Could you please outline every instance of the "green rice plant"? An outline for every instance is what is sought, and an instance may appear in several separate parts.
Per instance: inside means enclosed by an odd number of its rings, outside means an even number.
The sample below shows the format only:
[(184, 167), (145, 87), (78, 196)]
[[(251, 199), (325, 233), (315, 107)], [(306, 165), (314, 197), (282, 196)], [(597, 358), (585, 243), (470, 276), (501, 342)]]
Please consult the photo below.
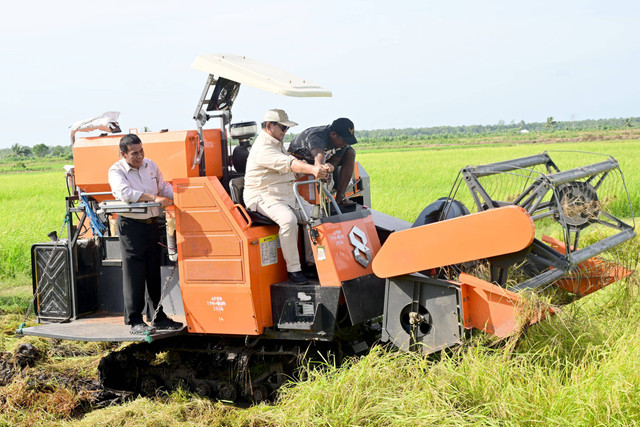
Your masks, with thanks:
[(6, 173), (45, 171), (59, 170), (63, 165), (72, 162), (69, 160), (65, 161), (59, 158), (25, 158), (27, 159), (13, 160), (8, 161), (4, 160), (0, 161), (0, 173)]
[[(559, 145), (506, 145), (474, 147), (448, 147), (437, 149), (422, 149), (398, 151), (378, 150), (363, 150), (358, 153), (358, 159), (370, 175), (373, 208), (409, 221), (413, 222), (423, 208), (440, 197), (448, 196), (460, 169), (468, 165), (490, 163), (539, 153), (546, 150), (557, 149)], [(24, 283), (30, 275), (30, 247), (33, 243), (46, 241), (48, 232), (55, 230), (59, 232), (65, 216), (64, 197), (67, 193), (62, 168), (58, 171), (22, 173), (18, 174), (0, 174), (0, 216), (3, 226), (0, 230), (0, 282), (12, 278)], [(640, 176), (630, 172), (640, 159), (640, 146), (633, 141), (615, 142), (563, 143), (562, 150), (601, 151), (618, 158), (626, 178), (634, 210), (640, 210)], [(573, 153), (558, 153), (551, 154), (562, 168), (573, 167), (576, 157)], [(462, 203), (471, 204), (471, 199), (464, 199)]]
[[(604, 160), (606, 157), (585, 154), (579, 155), (569, 151), (598, 152), (610, 155), (617, 159), (625, 176), (626, 185), (629, 192), (634, 211), (640, 211), (640, 175), (635, 173), (635, 166), (640, 160), (640, 145), (633, 141), (615, 142), (607, 142), (568, 143), (561, 146), (549, 144), (470, 147), (450, 147), (438, 149), (422, 149), (399, 151), (369, 150), (358, 152), (357, 159), (365, 168), (371, 179), (372, 208), (403, 219), (413, 222), (422, 209), (439, 198), (448, 196), (461, 169), (469, 165), (487, 164), (549, 151), (552, 158), (562, 170)], [(464, 188), (458, 193), (464, 196), (462, 202), (469, 206), (473, 203)], [(560, 148), (564, 151), (552, 152)]]
[(5, 279), (19, 277), (24, 278), (30, 275), (30, 248), (34, 243), (48, 240), (47, 233), (54, 230), (60, 232), (65, 216), (65, 197), (67, 193), (64, 170), (59, 171), (16, 174), (0, 174), (0, 234), (0, 278)]
[[(637, 314), (627, 321), (629, 313), (638, 311), (638, 300), (623, 310), (612, 313), (605, 311), (561, 313), (529, 328), (512, 351), (505, 352), (503, 347), (468, 345), (455, 351), (442, 353), (440, 357), (424, 358), (413, 354), (375, 349), (366, 357), (350, 361), (346, 369), (329, 366), (311, 371), (306, 380), (287, 388), (275, 408), (257, 408), (252, 410), (262, 412), (265, 424), (288, 425), (427, 425), (435, 423), (446, 425), (526, 425), (545, 424), (590, 425), (633, 424), (640, 421), (640, 404), (637, 399), (640, 392), (640, 349), (638, 336)], [(604, 299), (618, 300), (626, 294), (625, 286), (614, 285)], [(592, 316), (593, 321), (585, 320), (584, 315)]]

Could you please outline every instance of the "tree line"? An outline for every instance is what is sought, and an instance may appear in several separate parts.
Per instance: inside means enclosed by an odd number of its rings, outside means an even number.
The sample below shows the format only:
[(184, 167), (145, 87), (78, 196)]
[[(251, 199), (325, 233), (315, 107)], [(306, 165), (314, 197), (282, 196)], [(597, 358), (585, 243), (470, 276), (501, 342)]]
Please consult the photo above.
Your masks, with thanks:
[(47, 157), (58, 158), (72, 158), (72, 146), (48, 146), (45, 144), (37, 144), (31, 147), (15, 143), (9, 148), (7, 149), (0, 149), (0, 158), (7, 160), (18, 160), (32, 158), (43, 158)]
[[(410, 140), (448, 139), (506, 134), (518, 134), (524, 132), (540, 132), (602, 130), (633, 128), (640, 127), (640, 117), (557, 121), (551, 115), (543, 122), (526, 122), (522, 120), (518, 122), (512, 121), (507, 124), (502, 120), (494, 125), (478, 125), (442, 126), (415, 128), (363, 130), (356, 130), (356, 135), (359, 141), (363, 143), (385, 142)], [(72, 159), (72, 146), (48, 146), (44, 144), (37, 144), (32, 147), (25, 146), (16, 143), (7, 149), (0, 149), (0, 158), (8, 160), (18, 159), (52, 157), (58, 157)], [(288, 142), (295, 137), (296, 133), (288, 133), (285, 141)]]
[(363, 142), (398, 141), (413, 139), (429, 139), (433, 138), (444, 139), (466, 137), (488, 136), (499, 134), (516, 134), (532, 132), (578, 131), (620, 129), (640, 127), (640, 117), (578, 120), (566, 121), (556, 121), (551, 115), (543, 122), (526, 122), (522, 120), (518, 122), (513, 121), (506, 123), (502, 120), (494, 125), (439, 126), (433, 127), (393, 129), (361, 130), (356, 130), (356, 135), (359, 141)]

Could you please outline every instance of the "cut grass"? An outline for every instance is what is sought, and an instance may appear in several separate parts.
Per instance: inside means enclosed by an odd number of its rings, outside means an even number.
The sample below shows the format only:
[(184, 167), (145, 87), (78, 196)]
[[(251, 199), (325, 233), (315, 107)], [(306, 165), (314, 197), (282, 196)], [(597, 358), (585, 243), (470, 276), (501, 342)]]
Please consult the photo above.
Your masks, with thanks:
[(209, 402), (183, 392), (176, 392), (166, 398), (137, 400), (119, 408), (110, 408), (89, 413), (82, 421), (82, 425), (204, 425), (209, 423), (220, 425), (366, 425), (370, 426), (405, 425), (632, 425), (640, 422), (640, 350), (637, 321), (640, 313), (637, 299), (629, 299), (630, 292), (636, 297), (638, 284), (634, 282), (630, 284), (619, 283), (582, 300), (580, 305), (529, 328), (511, 351), (504, 351), (508, 345), (488, 347), (473, 341), (468, 345), (430, 358), (376, 347), (368, 356), (350, 360), (339, 369), (330, 364), (309, 366), (306, 380), (286, 386), (276, 405), (259, 405), (246, 409), (233, 408), (220, 403)]

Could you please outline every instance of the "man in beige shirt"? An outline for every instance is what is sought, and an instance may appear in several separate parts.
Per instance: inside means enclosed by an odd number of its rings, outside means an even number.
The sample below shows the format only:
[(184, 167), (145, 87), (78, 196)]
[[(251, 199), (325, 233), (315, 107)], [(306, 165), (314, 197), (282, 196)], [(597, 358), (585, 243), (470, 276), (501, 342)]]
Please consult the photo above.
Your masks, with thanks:
[[(317, 179), (323, 179), (334, 170), (332, 164), (311, 165), (292, 156), (283, 147), (283, 139), (288, 129), (298, 124), (289, 120), (287, 113), (279, 109), (273, 109), (266, 112), (262, 124), (262, 130), (256, 139), (248, 156), (245, 175), (244, 198), (247, 209), (261, 213), (280, 225), (279, 238), (290, 281), (296, 284), (305, 284), (309, 282), (302, 271), (298, 249), (298, 223), (302, 223), (303, 217), (300, 209), (305, 208), (309, 213), (311, 206), (304, 200), (305, 206), (299, 206), (294, 195), (293, 185), (296, 179), (295, 173), (311, 174)], [(314, 263), (311, 247), (306, 244), (305, 257), (308, 264)]]

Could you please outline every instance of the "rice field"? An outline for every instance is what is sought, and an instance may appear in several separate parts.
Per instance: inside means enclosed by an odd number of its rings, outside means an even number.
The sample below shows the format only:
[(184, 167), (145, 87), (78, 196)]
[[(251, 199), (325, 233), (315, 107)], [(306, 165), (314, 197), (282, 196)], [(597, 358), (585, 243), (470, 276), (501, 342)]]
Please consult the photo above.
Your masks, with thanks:
[[(585, 153), (604, 153), (615, 158), (619, 163), (625, 178), (635, 212), (640, 211), (640, 176), (637, 172), (637, 166), (640, 162), (640, 140), (619, 142), (591, 142), (556, 144), (531, 144), (523, 145), (457, 148), (453, 147), (402, 151), (357, 151), (357, 158), (371, 176), (372, 208), (409, 221), (413, 222), (424, 207), (441, 197), (448, 196), (459, 171), (467, 165), (478, 165), (538, 154), (548, 150), (551, 157), (562, 170), (600, 161), (608, 158)], [(577, 155), (572, 151), (580, 151), (586, 154)], [(464, 204), (471, 205), (470, 200), (463, 200)]]
[[(552, 158), (562, 170), (602, 160), (606, 157), (585, 154), (577, 156), (569, 151), (604, 153), (617, 159), (625, 176), (634, 211), (640, 211), (640, 174), (636, 173), (636, 165), (640, 164), (640, 140), (619, 142), (590, 142), (559, 144), (537, 144), (456, 148), (452, 147), (427, 149), (395, 150), (358, 150), (357, 159), (371, 176), (372, 207), (377, 210), (413, 222), (423, 208), (440, 197), (448, 196), (460, 169), (466, 166), (490, 163), (549, 151)], [(61, 167), (59, 171), (0, 174), (0, 277), (0, 281), (21, 276), (24, 280), (30, 273), (30, 248), (33, 243), (47, 241), (47, 233), (54, 230), (59, 232), (65, 218), (64, 199), (67, 193), (64, 178), (64, 172)], [(463, 202), (470, 207), (471, 201), (463, 198)], [(561, 147), (563, 151), (553, 152)]]
[(30, 248), (33, 243), (48, 241), (47, 234), (55, 229), (59, 234), (65, 218), (65, 198), (67, 194), (64, 171), (58, 171), (0, 174), (0, 281), (19, 277), (23, 278), (30, 274)]
[[(638, 279), (634, 276), (567, 306), (561, 313), (528, 329), (524, 335), (499, 342), (478, 332), (467, 345), (429, 358), (377, 348), (365, 357), (350, 361), (340, 369), (330, 365), (310, 366), (305, 380), (288, 386), (275, 404), (238, 408), (223, 403), (204, 400), (185, 391), (149, 398), (135, 398), (122, 405), (98, 409), (87, 407), (87, 392), (75, 389), (70, 379), (80, 382), (94, 380), (97, 363), (106, 346), (24, 338), (19, 341), (11, 335), (28, 304), (30, 264), (29, 251), (33, 243), (47, 240), (46, 233), (60, 230), (64, 217), (64, 171), (0, 174), (0, 328), (0, 351), (11, 351), (22, 342), (30, 342), (41, 351), (41, 359), (10, 384), (0, 384), (0, 425), (146, 425), (163, 426), (186, 425), (374, 425), (637, 425), (640, 421), (640, 308)], [(640, 157), (640, 141), (425, 149), (400, 151), (359, 150), (357, 156), (371, 177), (372, 207), (411, 222), (432, 201), (448, 195), (460, 169), (466, 165), (483, 164), (549, 151), (561, 170), (584, 164), (582, 155), (550, 151), (556, 149), (606, 153), (620, 161), (635, 212), (640, 209), (640, 176), (635, 169)], [(638, 245), (636, 241), (629, 256), (637, 259)], [(7, 304), (17, 299), (21, 304)]]

